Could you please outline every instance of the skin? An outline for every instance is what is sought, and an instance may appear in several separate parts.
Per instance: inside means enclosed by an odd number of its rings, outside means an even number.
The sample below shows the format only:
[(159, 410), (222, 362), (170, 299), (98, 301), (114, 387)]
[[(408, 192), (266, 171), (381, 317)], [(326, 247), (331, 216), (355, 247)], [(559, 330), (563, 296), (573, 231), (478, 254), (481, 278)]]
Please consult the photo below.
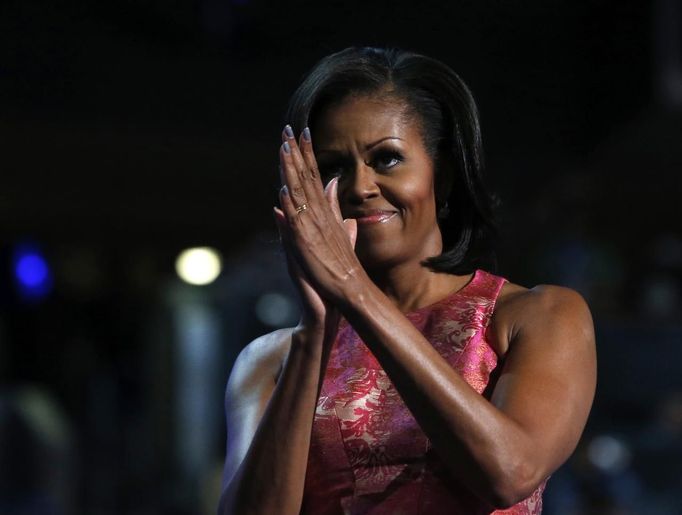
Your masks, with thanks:
[[(442, 243), (436, 219), (433, 164), (422, 143), (419, 121), (408, 117), (397, 99), (378, 97), (349, 97), (323, 114), (314, 137), (320, 170), (310, 141), (302, 136), (298, 141), (285, 129), (280, 154), (284, 186), (275, 215), (288, 259), (289, 271), (302, 299), (303, 313), (301, 323), (294, 329), (278, 331), (255, 340), (240, 354), (229, 380), (226, 395), (228, 442), (220, 513), (296, 513), (300, 511), (314, 409), (339, 314), (347, 318), (382, 365), (453, 476), (492, 507), (508, 507), (530, 495), (575, 449), (594, 397), (596, 365), (593, 324), (585, 301), (574, 291), (556, 286), (538, 286), (530, 290), (508, 282), (502, 289), (489, 328), (490, 342), (502, 362), (502, 371), (489, 402), (473, 390), (412, 325), (403, 313), (432, 303), (463, 287), (472, 277), (435, 273), (421, 265), (423, 258), (441, 253)], [(320, 172), (338, 175), (323, 189)]]

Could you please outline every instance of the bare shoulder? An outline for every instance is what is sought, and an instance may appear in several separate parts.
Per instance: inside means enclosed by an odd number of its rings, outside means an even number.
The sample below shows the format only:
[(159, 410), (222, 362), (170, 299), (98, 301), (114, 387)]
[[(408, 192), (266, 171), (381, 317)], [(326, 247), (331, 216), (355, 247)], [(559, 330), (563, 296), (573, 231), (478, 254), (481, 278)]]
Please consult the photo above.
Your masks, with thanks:
[(242, 349), (235, 362), (227, 384), (226, 400), (242, 397), (248, 392), (256, 394), (269, 385), (274, 387), (281, 367), (290, 347), (292, 328), (277, 330), (257, 338)]
[(575, 449), (588, 417), (596, 389), (596, 352), (592, 319), (585, 300), (575, 291), (565, 287), (542, 285), (528, 289), (510, 283), (501, 294), (491, 321), (489, 337), (495, 340), (503, 359), (500, 373), (491, 396), (491, 402), (524, 429), (531, 439), (538, 456), (543, 456), (537, 480), (551, 474)]
[(583, 297), (577, 292), (569, 288), (552, 285), (539, 285), (532, 288), (528, 288), (512, 283), (506, 283), (499, 295), (491, 323), (491, 330), (492, 343), (500, 355), (506, 354), (510, 343), (524, 333), (552, 331), (557, 333), (569, 328), (574, 335), (582, 335), (581, 340), (587, 340), (593, 344), (594, 336), (593, 323), (589, 308)]

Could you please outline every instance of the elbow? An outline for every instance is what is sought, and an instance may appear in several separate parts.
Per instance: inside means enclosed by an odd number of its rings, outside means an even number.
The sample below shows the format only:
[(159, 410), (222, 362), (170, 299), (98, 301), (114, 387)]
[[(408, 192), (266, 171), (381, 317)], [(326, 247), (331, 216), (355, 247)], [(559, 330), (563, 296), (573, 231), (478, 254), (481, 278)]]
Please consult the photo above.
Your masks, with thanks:
[(530, 497), (538, 487), (542, 481), (542, 475), (539, 469), (527, 462), (523, 462), (509, 468), (498, 476), (492, 483), (485, 500), (496, 509), (507, 509)]

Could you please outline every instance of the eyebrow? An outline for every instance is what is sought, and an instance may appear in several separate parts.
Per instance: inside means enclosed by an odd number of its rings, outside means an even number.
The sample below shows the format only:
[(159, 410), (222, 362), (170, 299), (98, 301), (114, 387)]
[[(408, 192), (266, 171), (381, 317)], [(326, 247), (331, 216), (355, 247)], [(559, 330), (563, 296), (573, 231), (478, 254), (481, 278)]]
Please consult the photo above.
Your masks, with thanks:
[[(388, 140), (398, 140), (403, 141), (403, 139), (399, 137), (395, 136), (387, 136), (375, 141), (365, 145), (365, 152), (370, 150), (381, 143)], [(342, 153), (336, 150), (330, 149), (321, 149), (316, 153), (321, 154), (327, 153), (334, 154)]]
[(402, 138), (400, 138), (396, 136), (389, 136), (382, 138), (366, 145), (364, 150), (369, 150), (374, 147), (387, 140), (393, 139), (402, 141)]

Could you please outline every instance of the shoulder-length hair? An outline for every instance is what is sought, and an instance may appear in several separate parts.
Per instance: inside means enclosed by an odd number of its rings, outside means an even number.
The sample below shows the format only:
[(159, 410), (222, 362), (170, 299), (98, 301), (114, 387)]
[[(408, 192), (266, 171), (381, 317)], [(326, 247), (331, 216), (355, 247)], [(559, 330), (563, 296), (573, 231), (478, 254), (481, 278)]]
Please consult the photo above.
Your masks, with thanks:
[(421, 125), (422, 138), (427, 151), (435, 163), (435, 191), (439, 225), (443, 240), (443, 252), (424, 261), (424, 265), (435, 271), (456, 274), (467, 274), (477, 268), (491, 269), (495, 267), (494, 241), (497, 233), (493, 212), (497, 200), (487, 190), (483, 181), (483, 159), (481, 135), (477, 106), (467, 86), (452, 69), (438, 60), (414, 53), (400, 50), (362, 47), (351, 47), (323, 58), (308, 74), (290, 99), (286, 120), (298, 132), (308, 125), (314, 133), (315, 122), (325, 109), (342, 101), (350, 95), (377, 94), (397, 98), (404, 102), (409, 114), (414, 115)]

